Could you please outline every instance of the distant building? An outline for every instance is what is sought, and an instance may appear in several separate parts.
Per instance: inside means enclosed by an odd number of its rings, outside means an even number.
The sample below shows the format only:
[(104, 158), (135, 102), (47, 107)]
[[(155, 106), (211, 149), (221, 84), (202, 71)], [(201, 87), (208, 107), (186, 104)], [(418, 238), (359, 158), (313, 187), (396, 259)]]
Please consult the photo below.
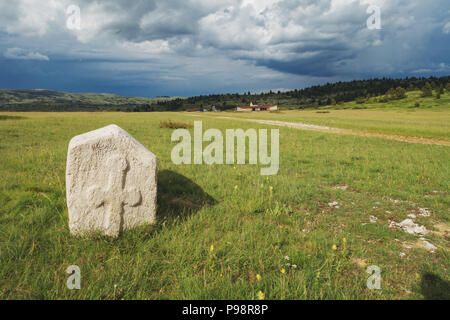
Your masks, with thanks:
[(251, 102), (250, 105), (251, 106), (238, 106), (236, 109), (236, 111), (274, 111), (278, 110), (278, 106), (276, 105), (259, 105), (255, 102)]

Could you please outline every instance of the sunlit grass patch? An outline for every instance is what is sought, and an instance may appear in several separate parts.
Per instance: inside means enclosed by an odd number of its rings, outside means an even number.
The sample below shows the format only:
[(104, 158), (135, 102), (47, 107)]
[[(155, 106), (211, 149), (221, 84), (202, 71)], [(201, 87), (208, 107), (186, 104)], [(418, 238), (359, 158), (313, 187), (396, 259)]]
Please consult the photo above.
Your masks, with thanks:
[[(276, 176), (262, 177), (257, 165), (174, 165), (171, 160), (171, 129), (160, 129), (160, 121), (189, 124), (192, 118), (180, 113), (30, 113), (25, 120), (3, 121), (1, 130), (0, 167), (0, 294), (1, 298), (70, 299), (383, 299), (446, 297), (442, 290), (449, 279), (448, 227), (450, 203), (448, 193), (450, 151), (444, 146), (410, 144), (378, 138), (340, 135), (280, 128), (280, 171)], [(65, 197), (65, 162), (68, 143), (73, 136), (108, 125), (114, 123), (130, 133), (158, 157), (158, 224), (127, 231), (117, 241), (100, 236), (88, 240), (71, 237), (68, 230)], [(432, 232), (425, 237), (438, 248), (434, 254), (414, 245), (419, 238), (389, 226), (390, 221), (400, 222), (413, 213), (417, 215), (416, 221)], [(224, 119), (200, 118), (205, 128), (229, 129), (240, 128), (272, 128), (263, 125)], [(381, 111), (357, 115), (351, 110), (331, 112), (310, 116), (336, 117), (338, 121), (346, 121), (347, 112), (370, 121), (376, 126)], [(66, 267), (78, 264), (82, 273), (81, 290), (68, 291)], [(372, 265), (380, 266), (382, 273), (382, 290), (369, 290), (365, 284), (369, 275), (365, 270)], [(420, 208), (427, 208), (431, 216), (420, 216)], [(443, 111), (438, 111), (443, 119), (448, 115)], [(405, 126), (415, 127), (407, 119)], [(377, 124), (383, 128), (383, 119)]]

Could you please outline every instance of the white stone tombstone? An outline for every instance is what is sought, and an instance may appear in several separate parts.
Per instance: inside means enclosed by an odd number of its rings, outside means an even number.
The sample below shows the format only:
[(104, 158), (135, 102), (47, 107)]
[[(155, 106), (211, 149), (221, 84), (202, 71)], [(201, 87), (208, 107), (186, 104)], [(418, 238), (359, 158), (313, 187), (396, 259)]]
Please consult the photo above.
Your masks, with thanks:
[(66, 172), (66, 188), (69, 217), (69, 230), (74, 235), (88, 235), (94, 232), (99, 232), (112, 237), (118, 237), (121, 231), (127, 230), (142, 224), (153, 224), (156, 219), (157, 174), (157, 157), (125, 131), (116, 125), (111, 125), (106, 127), (74, 137), (69, 144)]

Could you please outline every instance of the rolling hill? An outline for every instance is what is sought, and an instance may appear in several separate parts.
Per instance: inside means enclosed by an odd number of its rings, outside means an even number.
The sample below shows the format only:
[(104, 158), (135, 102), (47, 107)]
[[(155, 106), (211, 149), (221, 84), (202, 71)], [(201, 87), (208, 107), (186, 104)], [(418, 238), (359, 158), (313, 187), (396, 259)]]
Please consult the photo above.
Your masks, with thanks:
[(72, 93), (38, 89), (30, 90), (12, 90), (0, 89), (0, 111), (96, 111), (100, 110), (129, 111), (137, 111), (137, 109), (144, 111), (156, 111), (155, 106), (157, 102), (163, 102), (174, 99), (184, 99), (182, 98), (174, 98), (164, 97), (152, 98), (130, 97), (101, 93)]

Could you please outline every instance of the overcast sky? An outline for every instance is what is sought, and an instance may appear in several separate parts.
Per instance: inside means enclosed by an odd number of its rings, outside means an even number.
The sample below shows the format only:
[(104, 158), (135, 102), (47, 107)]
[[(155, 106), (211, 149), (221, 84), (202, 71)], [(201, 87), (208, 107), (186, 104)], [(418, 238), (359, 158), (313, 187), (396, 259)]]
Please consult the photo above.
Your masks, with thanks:
[[(450, 75), (450, 0), (316, 0), (118, 0), (98, 1), (76, 0), (0, 0), (0, 88), (48, 89), (81, 92), (103, 92), (149, 97), (162, 95), (185, 96), (214, 93), (257, 92), (273, 89), (293, 89), (327, 82), (388, 76), (393, 77), (441, 75)], [(367, 10), (370, 5), (380, 7), (381, 29), (374, 29), (376, 20), (366, 21), (377, 12)], [(78, 16), (72, 4), (80, 9), (80, 29), (76, 29)]]

